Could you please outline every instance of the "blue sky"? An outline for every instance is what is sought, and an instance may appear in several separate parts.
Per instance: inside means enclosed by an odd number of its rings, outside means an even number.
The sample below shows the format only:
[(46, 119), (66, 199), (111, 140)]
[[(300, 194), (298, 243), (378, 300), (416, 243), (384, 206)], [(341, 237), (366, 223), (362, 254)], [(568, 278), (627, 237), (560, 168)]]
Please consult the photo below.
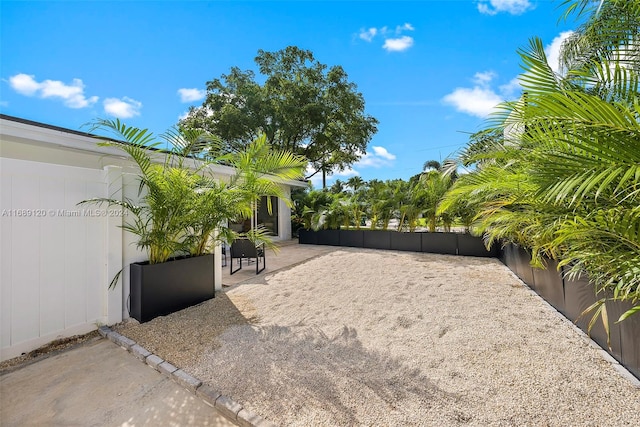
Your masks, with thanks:
[(541, 37), (552, 59), (556, 56), (560, 41), (576, 23), (559, 21), (561, 1), (543, 0), (426, 0), (422, 1), (296, 1), (153, 1), (76, 1), (1, 1), (0, 111), (5, 114), (77, 130), (95, 118), (120, 118), (126, 123), (160, 134), (175, 124), (191, 105), (201, 105), (206, 82), (227, 73), (232, 66), (256, 70), (254, 59), (259, 48), (270, 52), (292, 45), (311, 50), (322, 64), (341, 65), (366, 99), (366, 112), (379, 119), (378, 133), (371, 139), (367, 155), (351, 169), (335, 175), (329, 182), (359, 174), (364, 180), (406, 178), (420, 172), (424, 161), (445, 159), (468, 142), (468, 133), (479, 131), (492, 107), (499, 101), (519, 96), (517, 77), (521, 71), (517, 48), (525, 47), (532, 36)]

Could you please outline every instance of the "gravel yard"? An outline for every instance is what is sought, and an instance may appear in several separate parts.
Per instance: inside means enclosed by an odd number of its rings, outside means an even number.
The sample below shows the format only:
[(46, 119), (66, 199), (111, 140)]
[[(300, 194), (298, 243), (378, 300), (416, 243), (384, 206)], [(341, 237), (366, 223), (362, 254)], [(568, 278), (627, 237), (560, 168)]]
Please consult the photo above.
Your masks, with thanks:
[(302, 264), (235, 285), (208, 302), (141, 325), (122, 324), (119, 331), (263, 417), (279, 425), (298, 426), (410, 425), (433, 426), (640, 426), (640, 390), (623, 377), (560, 316), (520, 284), (499, 260), (415, 253), (340, 248)]

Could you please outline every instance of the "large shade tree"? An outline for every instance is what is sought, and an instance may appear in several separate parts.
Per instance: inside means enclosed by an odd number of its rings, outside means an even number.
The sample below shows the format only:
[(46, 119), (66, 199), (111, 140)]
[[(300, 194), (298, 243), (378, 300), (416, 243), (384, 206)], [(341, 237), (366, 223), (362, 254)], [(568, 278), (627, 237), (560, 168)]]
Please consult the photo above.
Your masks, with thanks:
[(368, 143), (377, 130), (378, 120), (365, 113), (365, 103), (362, 95), (341, 66), (328, 66), (317, 61), (311, 51), (290, 46), (275, 52), (259, 51), (255, 60), (260, 74), (259, 83), (254, 72), (233, 67), (230, 72), (207, 83), (207, 95), (202, 107), (192, 107), (187, 117), (180, 122), (180, 127), (202, 129), (221, 137), (227, 151), (239, 151), (263, 132), (271, 146), (304, 156), (310, 163), (313, 172), (307, 178), (319, 173), (323, 174), (323, 188), (326, 182), (326, 174), (344, 169), (358, 160), (365, 154)]

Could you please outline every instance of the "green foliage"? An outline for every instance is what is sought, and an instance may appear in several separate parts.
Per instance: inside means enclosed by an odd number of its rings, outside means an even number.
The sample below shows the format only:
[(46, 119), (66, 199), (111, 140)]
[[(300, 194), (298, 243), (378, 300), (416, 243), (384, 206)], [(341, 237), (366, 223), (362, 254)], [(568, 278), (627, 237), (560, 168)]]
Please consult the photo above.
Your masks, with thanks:
[(238, 152), (261, 134), (265, 134), (269, 144), (279, 149), (290, 151), (306, 158), (315, 170), (324, 174), (343, 169), (358, 160), (366, 151), (367, 144), (377, 129), (378, 120), (364, 113), (364, 99), (354, 83), (348, 81), (348, 76), (341, 66), (328, 67), (316, 60), (310, 51), (291, 46), (275, 52), (259, 51), (255, 61), (264, 80), (263, 84), (256, 83), (254, 72), (233, 67), (229, 73), (207, 83), (207, 97), (201, 108), (192, 108), (187, 118), (180, 122), (181, 128), (203, 129), (222, 138), (225, 152)]
[(597, 1), (567, 0), (568, 13), (590, 14), (581, 28), (563, 47), (565, 75), (557, 75), (548, 64), (542, 40), (532, 39), (528, 48), (519, 51), (525, 71), (520, 80), (525, 92), (518, 102), (504, 103), (485, 131), (475, 134), (460, 160), (475, 170), (459, 179), (445, 198), (443, 206), (451, 206), (464, 200), (476, 209), (474, 224), (492, 241), (504, 239), (532, 248), (534, 261), (538, 266), (542, 255), (554, 257), (574, 275), (586, 273), (596, 286), (601, 301), (590, 308), (594, 313), (590, 327), (598, 315), (608, 329), (608, 319), (604, 302), (608, 299), (631, 301), (636, 307), (624, 314), (619, 321), (638, 311), (637, 305), (640, 301), (640, 106), (638, 92), (638, 43), (640, 15), (640, 1), (604, 1), (599, 8), (591, 9)]
[[(214, 149), (220, 144), (217, 138), (203, 132), (172, 130), (161, 136), (164, 142), (154, 142), (154, 136), (146, 130), (126, 126), (118, 120), (96, 120), (93, 124), (93, 130), (100, 129), (110, 131), (123, 142), (106, 139), (101, 145), (114, 146), (128, 154), (139, 168), (139, 203), (126, 199), (103, 198), (86, 200), (80, 203), (103, 203), (120, 206), (132, 213), (122, 228), (138, 236), (137, 246), (147, 252), (150, 264), (160, 263), (180, 254), (202, 255), (211, 252), (214, 246), (223, 241), (228, 242), (238, 236), (225, 225), (229, 219), (248, 218), (252, 216), (253, 208), (261, 195), (276, 196), (287, 200), (280, 181), (301, 178), (306, 164), (304, 160), (290, 153), (272, 150), (264, 137), (259, 137), (239, 152), (220, 156)], [(214, 178), (211, 174), (209, 166), (220, 162), (233, 167), (235, 172), (228, 181)], [(249, 237), (259, 241), (265, 240), (263, 233), (256, 226)], [(163, 145), (164, 150), (158, 150)]]
[(437, 212), (440, 201), (457, 176), (451, 169), (451, 164), (448, 160), (444, 165), (436, 164), (442, 170), (430, 170), (409, 181), (398, 179), (383, 181), (376, 179), (366, 182), (357, 176), (349, 179), (346, 183), (338, 182), (328, 190), (312, 190), (295, 194), (295, 212), (292, 218), (293, 223), (299, 227), (318, 229), (354, 228), (359, 229), (368, 221), (370, 229), (389, 229), (392, 221), (396, 221), (398, 231), (406, 230), (415, 231), (422, 216), (428, 216), (429, 228), (434, 232), (437, 225), (442, 225), (449, 230), (454, 221), (467, 225), (469, 213), (466, 205), (445, 211)]

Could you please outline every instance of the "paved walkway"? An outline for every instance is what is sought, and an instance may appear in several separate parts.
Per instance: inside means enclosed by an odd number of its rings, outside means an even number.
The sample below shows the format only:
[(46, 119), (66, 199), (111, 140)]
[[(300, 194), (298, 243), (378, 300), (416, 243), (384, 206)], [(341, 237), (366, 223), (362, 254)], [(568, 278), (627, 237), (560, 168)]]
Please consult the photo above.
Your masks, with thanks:
[[(173, 426), (229, 426), (234, 425), (213, 408), (170, 378), (151, 368), (128, 352), (109, 340), (97, 338), (82, 345), (17, 369), (0, 376), (0, 423), (3, 427), (14, 426)], [(329, 246), (298, 245), (296, 241), (282, 242), (279, 253), (267, 252), (267, 267), (259, 276), (264, 276), (277, 270), (295, 265), (308, 259), (337, 249)], [(254, 264), (230, 276), (228, 265), (223, 270), (223, 285), (231, 286), (256, 277)]]
[(0, 377), (0, 393), (1, 409), (0, 424), (4, 427), (17, 426), (223, 426), (234, 425), (202, 400), (166, 376), (144, 364), (125, 350), (108, 340), (97, 338), (88, 343), (24, 367)]

